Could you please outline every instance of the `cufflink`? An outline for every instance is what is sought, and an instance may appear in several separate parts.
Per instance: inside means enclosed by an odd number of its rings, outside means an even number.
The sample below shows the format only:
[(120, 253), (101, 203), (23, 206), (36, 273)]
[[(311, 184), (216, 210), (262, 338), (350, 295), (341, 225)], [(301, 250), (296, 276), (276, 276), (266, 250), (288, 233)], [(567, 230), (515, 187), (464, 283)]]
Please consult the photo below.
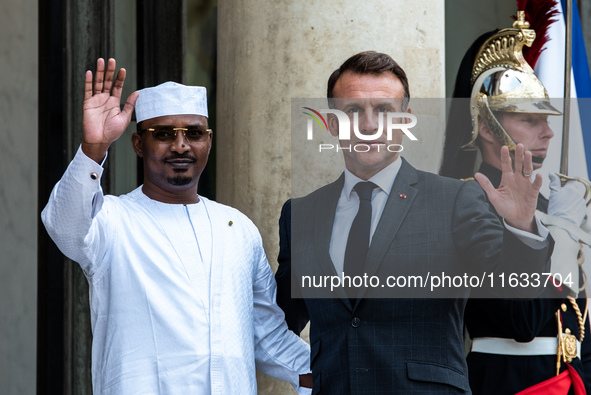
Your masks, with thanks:
[(91, 174), (90, 172), (90, 178), (93, 180), (97, 180), (99, 177), (97, 173), (96, 172), (92, 172)]

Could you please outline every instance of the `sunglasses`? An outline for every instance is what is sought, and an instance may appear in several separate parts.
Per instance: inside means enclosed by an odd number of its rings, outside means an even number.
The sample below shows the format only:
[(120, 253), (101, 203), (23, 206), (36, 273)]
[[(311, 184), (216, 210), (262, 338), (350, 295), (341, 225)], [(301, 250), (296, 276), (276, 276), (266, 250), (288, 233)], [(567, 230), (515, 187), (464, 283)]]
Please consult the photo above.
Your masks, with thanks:
[(155, 128), (150, 128), (139, 131), (141, 133), (146, 131), (151, 132), (154, 139), (160, 142), (169, 143), (173, 142), (176, 140), (178, 132), (182, 131), (184, 137), (188, 142), (192, 143), (196, 143), (205, 141), (209, 136), (212, 132), (212, 129), (203, 129), (195, 127), (193, 128), (185, 128), (163, 127), (159, 127)]

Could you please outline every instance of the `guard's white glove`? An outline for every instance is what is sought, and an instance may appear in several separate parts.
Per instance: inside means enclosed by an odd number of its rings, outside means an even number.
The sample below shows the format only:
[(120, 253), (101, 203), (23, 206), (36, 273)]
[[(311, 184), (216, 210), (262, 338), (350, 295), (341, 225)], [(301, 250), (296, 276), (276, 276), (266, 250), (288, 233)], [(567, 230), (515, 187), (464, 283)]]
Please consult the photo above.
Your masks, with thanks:
[(580, 248), (579, 240), (589, 244), (591, 235), (586, 230), (581, 228), (586, 216), (586, 203), (584, 199), (586, 188), (581, 182), (567, 182), (563, 188), (559, 177), (554, 174), (549, 174), (550, 182), (550, 193), (548, 209), (548, 214), (537, 212), (536, 214), (543, 224), (547, 226), (555, 241), (555, 247), (551, 259), (551, 270), (555, 275), (560, 274), (562, 279), (568, 281), (564, 283), (572, 292), (571, 296), (577, 297), (579, 290), (579, 270), (577, 260)]
[[(550, 191), (548, 211), (549, 215), (562, 218), (574, 224), (579, 228), (586, 216), (586, 204), (584, 199), (585, 187), (581, 182), (568, 182), (562, 187), (560, 179), (556, 174), (549, 173), (550, 183)], [(572, 238), (578, 241), (578, 239), (575, 235), (571, 234)]]

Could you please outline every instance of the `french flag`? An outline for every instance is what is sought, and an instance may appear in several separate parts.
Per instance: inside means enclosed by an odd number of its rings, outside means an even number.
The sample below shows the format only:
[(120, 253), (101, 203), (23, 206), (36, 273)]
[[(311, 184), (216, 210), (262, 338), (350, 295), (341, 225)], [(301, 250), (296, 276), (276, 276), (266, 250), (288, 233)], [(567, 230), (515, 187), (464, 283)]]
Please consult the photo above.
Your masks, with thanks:
[[(591, 166), (591, 79), (576, 0), (573, 0), (572, 21), (572, 61), (571, 84), (571, 98), (569, 140), (569, 159), (568, 176), (589, 178), (588, 170)], [(549, 26), (548, 33), (549, 39), (535, 66), (535, 72), (546, 88), (555, 108), (562, 110), (562, 98), (564, 94), (565, 24), (564, 12), (567, 0), (561, 0), (557, 6), (558, 10), (557, 21)], [(549, 123), (555, 135), (550, 144), (548, 155), (540, 172), (544, 175), (545, 181), (549, 180), (546, 174), (559, 172), (561, 150), (562, 128), (562, 117), (549, 116)], [(548, 197), (548, 187), (546, 181), (541, 192)]]

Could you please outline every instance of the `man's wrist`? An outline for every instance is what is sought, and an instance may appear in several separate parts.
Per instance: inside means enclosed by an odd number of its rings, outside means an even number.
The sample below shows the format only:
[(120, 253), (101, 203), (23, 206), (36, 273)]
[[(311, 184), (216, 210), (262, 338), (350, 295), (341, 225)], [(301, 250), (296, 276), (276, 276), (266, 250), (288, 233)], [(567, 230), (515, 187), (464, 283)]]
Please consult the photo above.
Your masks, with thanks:
[(529, 223), (524, 222), (522, 223), (512, 223), (512, 222), (505, 219), (506, 223), (512, 227), (526, 232), (534, 234), (538, 234), (538, 230), (535, 218), (534, 216)]
[(300, 387), (311, 388), (313, 387), (313, 381), (312, 374), (310, 373), (307, 374), (299, 375), (299, 383)]
[(89, 143), (82, 141), (81, 146), (82, 152), (88, 157), (98, 163), (101, 164), (106, 156), (108, 150), (111, 144), (109, 143)]

